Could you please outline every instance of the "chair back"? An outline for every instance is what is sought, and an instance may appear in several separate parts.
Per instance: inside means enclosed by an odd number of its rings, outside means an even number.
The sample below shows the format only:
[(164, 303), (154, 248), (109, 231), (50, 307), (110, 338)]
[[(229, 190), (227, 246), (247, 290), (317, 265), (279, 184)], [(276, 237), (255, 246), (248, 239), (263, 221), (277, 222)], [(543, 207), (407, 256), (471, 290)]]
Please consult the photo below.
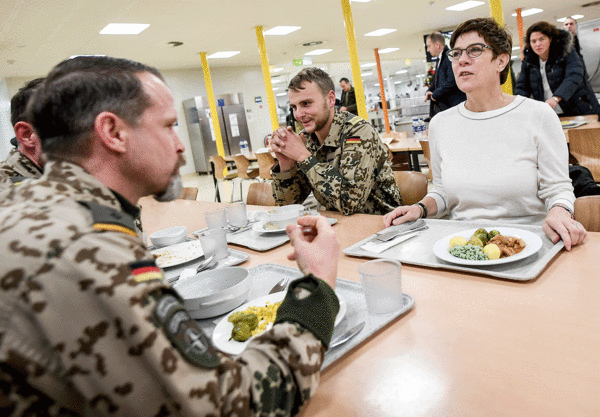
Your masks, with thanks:
[(249, 185), (246, 203), (250, 205), (276, 206), (276, 203), (273, 194), (272, 184), (269, 182), (254, 182)]
[(215, 156), (210, 156), (210, 160), (213, 162), (214, 166), (214, 171), (215, 169), (214, 175), (217, 180), (221, 180), (225, 179), (225, 177), (223, 171), (227, 168), (227, 164), (224, 158), (218, 155), (213, 155)]
[(238, 177), (244, 179), (252, 179), (258, 177), (258, 169), (255, 168), (248, 172), (249, 165), (250, 167), (250, 162), (247, 157), (241, 154), (237, 154), (232, 156), (236, 165)]
[(268, 180), (272, 179), (271, 172), (272, 167), (276, 164), (276, 162), (272, 155), (268, 151), (263, 153), (255, 153), (258, 162), (259, 168), (259, 177), (263, 179)]
[(427, 177), (424, 173), (413, 171), (394, 171), (394, 175), (401, 195), (403, 205), (411, 205), (416, 203), (423, 199), (427, 193)]
[(426, 161), (429, 168), (429, 173), (428, 171), (427, 178), (428, 180), (432, 180), (432, 172), (430, 160), (430, 151), (429, 142), (426, 140), (420, 140), (419, 143), (423, 151), (423, 155)]
[(587, 231), (594, 232), (600, 232), (600, 195), (594, 195), (592, 196), (586, 196), (577, 198), (574, 205), (575, 211), (575, 218), (584, 226)]
[(178, 198), (185, 200), (190, 200), (195, 201), (197, 198), (198, 192), (198, 188), (196, 187), (184, 187), (181, 196)]
[(569, 136), (569, 144), (570, 152), (577, 160), (579, 164), (587, 168), (591, 171), (594, 181), (600, 182), (600, 128), (590, 128), (588, 129), (571, 129), (568, 134)]

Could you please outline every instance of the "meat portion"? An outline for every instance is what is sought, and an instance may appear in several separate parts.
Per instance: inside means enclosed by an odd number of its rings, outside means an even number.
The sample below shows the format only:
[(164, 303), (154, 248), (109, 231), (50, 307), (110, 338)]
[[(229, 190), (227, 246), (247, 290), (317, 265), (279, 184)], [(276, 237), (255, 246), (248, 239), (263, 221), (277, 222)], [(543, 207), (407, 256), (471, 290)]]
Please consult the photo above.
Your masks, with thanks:
[(488, 241), (488, 244), (496, 244), (500, 250), (501, 254), (500, 257), (508, 257), (518, 253), (523, 250), (527, 246), (523, 239), (518, 238), (509, 236), (498, 235)]

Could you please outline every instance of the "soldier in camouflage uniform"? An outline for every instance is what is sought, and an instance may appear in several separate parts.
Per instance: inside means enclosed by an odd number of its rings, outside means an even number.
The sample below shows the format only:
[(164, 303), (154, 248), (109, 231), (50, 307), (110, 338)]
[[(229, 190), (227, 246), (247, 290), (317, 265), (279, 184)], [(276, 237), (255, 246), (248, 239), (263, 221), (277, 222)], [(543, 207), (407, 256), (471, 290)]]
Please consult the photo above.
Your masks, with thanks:
[(280, 308), (273, 329), (254, 339), (235, 360), (218, 351), (185, 310), (179, 296), (166, 282), (152, 255), (134, 232), (135, 203), (142, 195), (165, 195), (178, 174), (184, 148), (173, 129), (177, 119), (172, 96), (156, 69), (126, 60), (103, 57), (80, 57), (65, 61), (54, 68), (35, 95), (30, 110), (48, 160), (43, 177), (10, 188), (0, 206), (0, 416), (35, 415), (118, 415), (127, 416), (190, 415), (281, 416), (295, 414), (316, 389), (325, 350), (330, 340), (339, 304), (334, 292), (336, 262), (325, 268), (304, 258), (318, 252), (337, 256), (339, 245), (331, 228), (314, 219), (318, 237), (310, 243), (297, 229), (289, 230), (296, 256), (307, 273), (314, 273), (328, 282), (308, 276), (292, 284)]
[(29, 82), (16, 93), (11, 100), (11, 120), (16, 136), (16, 142), (17, 149), (11, 150), (6, 160), (0, 163), (0, 190), (7, 188), (14, 183), (18, 183), (28, 178), (38, 178), (42, 175), (41, 144), (39, 138), (28, 119), (26, 113), (27, 102), (34, 92), (36, 87), (43, 81), (42, 77)]
[(281, 128), (274, 132), (271, 141), (271, 147), (276, 153), (278, 164), (272, 170), (274, 193), (277, 204), (282, 205), (302, 202), (312, 190), (318, 202), (328, 210), (336, 210), (348, 215), (355, 213), (384, 214), (401, 204), (401, 197), (391, 167), (388, 150), (373, 127), (363, 119), (346, 112), (335, 111), (335, 97), (333, 80), (320, 68), (306, 68), (299, 73), (290, 81), (289, 88), (290, 105), (294, 110), (295, 117), (304, 125), (304, 131), (299, 135), (288, 129)]

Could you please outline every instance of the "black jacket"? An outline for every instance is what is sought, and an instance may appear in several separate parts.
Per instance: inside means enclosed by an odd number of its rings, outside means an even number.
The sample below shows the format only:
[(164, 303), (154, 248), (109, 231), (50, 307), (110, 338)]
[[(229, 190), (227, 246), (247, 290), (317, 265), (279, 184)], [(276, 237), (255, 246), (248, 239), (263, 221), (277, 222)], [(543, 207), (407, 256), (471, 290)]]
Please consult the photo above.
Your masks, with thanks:
[[(598, 114), (600, 117), (600, 106), (587, 79), (582, 61), (573, 47), (571, 34), (561, 29), (561, 34), (552, 40), (548, 59), (546, 63), (546, 75), (553, 95), (562, 99), (559, 103), (564, 112), (563, 116)], [(539, 56), (529, 48), (524, 50), (524, 59), (522, 63), (521, 72), (515, 90), (515, 94), (533, 98), (539, 101), (545, 101), (543, 87)]]
[(346, 107), (346, 111), (347, 111), (353, 114), (357, 114), (357, 106), (354, 87), (350, 87), (352, 88), (347, 92), (343, 90), (340, 101), (340, 106)]
[(435, 101), (432, 100), (430, 104), (430, 116), (432, 117), (439, 112), (456, 105), (466, 100), (466, 94), (460, 90), (457, 86), (453, 72), (451, 63), (447, 55), (449, 48), (445, 45), (438, 67), (428, 91), (432, 91), (432, 97)]

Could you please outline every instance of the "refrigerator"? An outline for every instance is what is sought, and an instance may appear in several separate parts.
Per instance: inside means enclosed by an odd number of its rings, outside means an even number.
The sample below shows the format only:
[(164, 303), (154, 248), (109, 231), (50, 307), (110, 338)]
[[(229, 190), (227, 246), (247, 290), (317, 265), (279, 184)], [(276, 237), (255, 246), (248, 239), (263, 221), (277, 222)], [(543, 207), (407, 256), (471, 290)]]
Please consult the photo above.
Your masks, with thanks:
[[(183, 106), (195, 168), (198, 173), (210, 173), (211, 169), (209, 156), (217, 154), (216, 138), (210, 108), (206, 97), (197, 96), (183, 101)], [(216, 96), (217, 108), (217, 114), (222, 137), (225, 155), (234, 155), (240, 153), (240, 140), (246, 140), (251, 150), (249, 133), (242, 93)]]
[(596, 19), (578, 24), (578, 38), (580, 43), (582, 56), (583, 55), (590, 82), (595, 93), (600, 93), (600, 19)]

